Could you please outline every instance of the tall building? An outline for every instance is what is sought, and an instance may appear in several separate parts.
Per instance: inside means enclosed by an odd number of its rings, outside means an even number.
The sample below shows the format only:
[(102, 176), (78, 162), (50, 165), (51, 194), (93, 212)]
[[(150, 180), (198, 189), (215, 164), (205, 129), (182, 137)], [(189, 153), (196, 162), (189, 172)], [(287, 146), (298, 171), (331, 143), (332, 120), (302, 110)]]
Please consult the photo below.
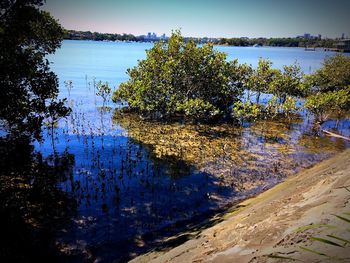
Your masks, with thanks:
[(304, 33), (304, 38), (306, 39), (310, 39), (311, 38), (311, 34), (309, 33)]

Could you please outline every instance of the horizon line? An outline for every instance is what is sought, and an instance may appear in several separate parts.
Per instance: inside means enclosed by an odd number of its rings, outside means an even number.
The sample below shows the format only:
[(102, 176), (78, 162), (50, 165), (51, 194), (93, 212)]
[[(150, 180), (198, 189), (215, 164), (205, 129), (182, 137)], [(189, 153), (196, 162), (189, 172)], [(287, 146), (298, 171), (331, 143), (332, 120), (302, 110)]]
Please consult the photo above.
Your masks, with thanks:
[[(341, 37), (334, 37), (334, 38), (326, 36), (322, 36), (322, 34), (314, 35), (310, 33), (303, 33), (303, 34), (296, 36), (287, 36), (283, 37), (279, 36), (262, 37), (264, 36), (254, 37), (243, 36), (229, 37), (223, 37), (215, 36), (217, 37), (210, 36), (212, 37), (206, 36), (184, 36), (183, 34), (183, 37), (188, 38), (203, 38), (214, 39), (212, 38), (219, 39), (226, 39), (237, 38), (242, 39), (240, 38), (255, 39), (265, 39), (282, 38), (280, 39), (287, 38), (302, 38), (306, 34), (310, 34), (310, 36), (315, 37), (319, 37), (317, 36), (321, 35), (321, 39), (331, 39), (335, 40), (342, 39)], [(105, 34), (117, 34), (121, 35), (125, 34), (128, 35), (132, 35), (136, 37), (147, 36), (148, 31), (146, 34), (144, 34), (138, 35), (133, 33), (129, 33), (123, 32), (124, 33), (110, 32), (105, 32), (88, 30), (76, 29), (67, 29), (63, 27), (64, 29), (65, 30), (70, 31), (87, 32)], [(349, 35), (343, 38), (345, 39), (349, 39)], [(160, 34), (164, 34), (168, 37), (169, 37), (166, 33), (162, 33)], [(152, 33), (156, 32), (150, 31), (148, 32)], [(171, 33), (176, 30), (175, 28)], [(159, 36), (158, 34), (156, 33), (158, 38)], [(181, 33), (181, 28), (180, 31)]]

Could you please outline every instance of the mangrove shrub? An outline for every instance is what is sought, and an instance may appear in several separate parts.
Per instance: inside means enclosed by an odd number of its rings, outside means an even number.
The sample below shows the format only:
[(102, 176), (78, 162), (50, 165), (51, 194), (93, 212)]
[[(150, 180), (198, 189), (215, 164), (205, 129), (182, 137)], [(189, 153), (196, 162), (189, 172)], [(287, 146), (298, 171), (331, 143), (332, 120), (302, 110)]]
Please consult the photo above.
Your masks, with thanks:
[(245, 80), (245, 75), (248, 69), (247, 65), (240, 65), (236, 60), (229, 62), (226, 61), (226, 54), (221, 52), (215, 51), (212, 44), (206, 44), (202, 46), (197, 46), (193, 40), (186, 42), (179, 31), (174, 31), (169, 39), (168, 43), (162, 42), (156, 43), (153, 48), (147, 51), (147, 56), (145, 60), (141, 60), (136, 67), (128, 70), (129, 80), (121, 84), (118, 89), (113, 95), (112, 99), (114, 102), (123, 101), (127, 102), (129, 108), (146, 115), (157, 117), (168, 117), (180, 115), (196, 119), (207, 119), (228, 114), (233, 103), (237, 101), (242, 94)]
[(314, 115), (316, 122), (321, 123), (325, 121), (328, 117), (332, 115), (338, 118), (345, 112), (350, 111), (350, 57), (339, 55), (325, 59), (322, 67), (314, 73), (306, 77), (305, 81), (308, 86), (308, 96), (305, 102), (304, 107)]

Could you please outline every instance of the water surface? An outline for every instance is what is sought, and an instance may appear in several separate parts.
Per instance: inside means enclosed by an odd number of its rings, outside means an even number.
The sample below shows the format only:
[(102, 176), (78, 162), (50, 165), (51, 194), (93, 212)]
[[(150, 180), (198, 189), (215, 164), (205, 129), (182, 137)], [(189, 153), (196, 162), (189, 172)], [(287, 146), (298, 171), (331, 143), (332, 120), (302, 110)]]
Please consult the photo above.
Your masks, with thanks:
[[(72, 115), (61, 121), (54, 133), (44, 127), (44, 141), (35, 144), (35, 150), (45, 159), (55, 160), (55, 156), (71, 155), (68, 172), (63, 179), (57, 182), (57, 188), (75, 204), (74, 213), (69, 216), (64, 228), (59, 229), (55, 235), (60, 251), (71, 254), (73, 259), (79, 261), (83, 258), (89, 260), (99, 259), (106, 262), (117, 259), (123, 261), (160, 244), (163, 238), (186, 230), (241, 200), (271, 187), (285, 178), (350, 146), (344, 140), (314, 135), (311, 121), (305, 116), (291, 123), (262, 121), (239, 128), (229, 124), (219, 125), (199, 125), (175, 123), (159, 123), (142, 120), (133, 115), (121, 115), (113, 110), (119, 106), (109, 103), (110, 109), (101, 109), (102, 101), (95, 95), (94, 82), (99, 80), (108, 81), (114, 88), (127, 79), (126, 69), (136, 65), (138, 60), (145, 58), (145, 49), (152, 48), (150, 43), (124, 43), (81, 41), (64, 41), (61, 49), (48, 58), (52, 61), (52, 68), (60, 80), (61, 97), (67, 97), (73, 109)], [(277, 68), (297, 61), (306, 73), (319, 68), (324, 58), (335, 53), (319, 51), (311, 52), (296, 48), (215, 47), (228, 54), (228, 59), (238, 58), (241, 63), (248, 63), (256, 66), (259, 57), (270, 58)], [(337, 128), (340, 133), (349, 134), (349, 120), (342, 120)], [(64, 84), (65, 79), (74, 83), (70, 95)], [(329, 129), (337, 126), (333, 120), (323, 124)]]

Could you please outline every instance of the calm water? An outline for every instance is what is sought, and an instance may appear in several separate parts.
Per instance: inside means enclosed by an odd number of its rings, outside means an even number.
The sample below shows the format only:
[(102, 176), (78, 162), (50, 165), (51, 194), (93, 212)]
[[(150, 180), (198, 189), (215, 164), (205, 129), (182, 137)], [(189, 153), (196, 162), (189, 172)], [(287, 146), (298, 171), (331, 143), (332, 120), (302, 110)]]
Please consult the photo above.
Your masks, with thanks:
[[(105, 262), (117, 259), (123, 261), (160, 244), (163, 238), (184, 231), (238, 201), (267, 189), (292, 174), (348, 147), (347, 143), (342, 140), (316, 136), (312, 133), (310, 121), (306, 118), (291, 123), (257, 122), (238, 129), (228, 125), (213, 126), (154, 123), (141, 120), (134, 116), (119, 115), (114, 112), (115, 105), (109, 102), (110, 110), (101, 110), (102, 101), (95, 96), (93, 81), (108, 81), (114, 88), (127, 79), (126, 70), (145, 57), (145, 49), (151, 48), (151, 44), (80, 41), (64, 41), (62, 48), (49, 58), (52, 62), (52, 68), (60, 79), (61, 97), (67, 97), (73, 109), (72, 115), (61, 122), (52, 135), (49, 129), (44, 128), (44, 141), (35, 145), (35, 149), (45, 158), (50, 158), (55, 151), (57, 156), (70, 154), (71, 158), (69, 172), (57, 187), (74, 202), (76, 208), (65, 227), (57, 232), (56, 237), (60, 250), (71, 255), (74, 261), (99, 259)], [(216, 47), (228, 54), (228, 59), (238, 58), (240, 62), (256, 65), (259, 57), (270, 58), (277, 68), (297, 61), (306, 73), (319, 68), (324, 58), (334, 54), (329, 52), (307, 52), (302, 49), (290, 48), (266, 48)], [(344, 119), (339, 126), (339, 131), (348, 135), (350, 122)], [(72, 80), (73, 86), (69, 96), (64, 80)], [(335, 126), (335, 121), (329, 121), (324, 125), (330, 129)]]

